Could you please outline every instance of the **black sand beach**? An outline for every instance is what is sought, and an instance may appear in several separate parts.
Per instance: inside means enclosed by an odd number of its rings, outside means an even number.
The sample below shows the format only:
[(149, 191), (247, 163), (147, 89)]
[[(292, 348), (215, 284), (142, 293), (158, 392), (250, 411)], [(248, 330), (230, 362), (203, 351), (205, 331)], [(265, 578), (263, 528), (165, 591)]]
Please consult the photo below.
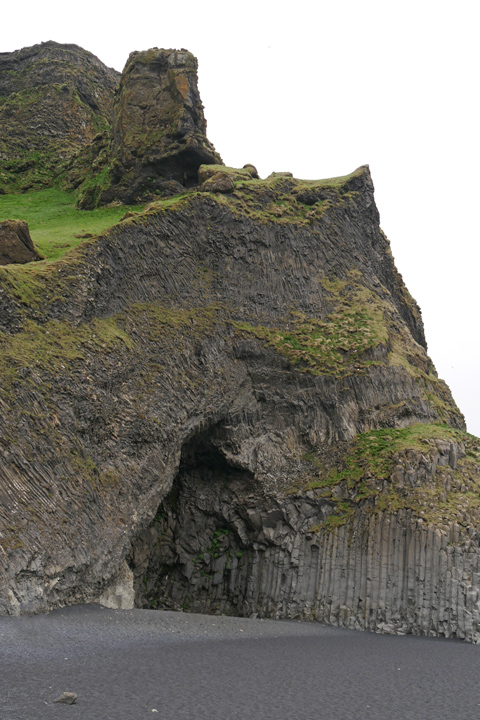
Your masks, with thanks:
[[(0, 720), (38, 720), (46, 718), (76, 720), (137, 720), (154, 717), (164, 720), (386, 720), (472, 720), (480, 717), (480, 647), (458, 641), (411, 637), (396, 637), (332, 628), (312, 623), (258, 620), (142, 610), (114, 611), (94, 605), (65, 608), (44, 616), (0, 617)], [(72, 706), (52, 703), (64, 691), (76, 692), (79, 700)]]

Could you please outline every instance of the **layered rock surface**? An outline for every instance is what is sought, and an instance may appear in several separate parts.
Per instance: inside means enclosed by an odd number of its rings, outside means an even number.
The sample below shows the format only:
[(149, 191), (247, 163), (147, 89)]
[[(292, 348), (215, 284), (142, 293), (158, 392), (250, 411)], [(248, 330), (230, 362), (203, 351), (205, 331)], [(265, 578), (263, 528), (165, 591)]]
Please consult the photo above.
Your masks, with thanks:
[(349, 177), (306, 183), (287, 177), (235, 182), (235, 191), (225, 196), (203, 192), (156, 203), (56, 262), (30, 275), (30, 294), (16, 300), (15, 267), (2, 276), (0, 511), (0, 607), (3, 612), (39, 611), (61, 604), (105, 598), (128, 602), (132, 572), (137, 604), (284, 617), (316, 618), (355, 627), (478, 638), (477, 579), (478, 441), (465, 433), (463, 419), (427, 355), (420, 313), (395, 268), (388, 243), (380, 229), (368, 168), (361, 168)]
[[(460, 501), (459, 467), (468, 487), (464, 492), (478, 492), (480, 465), (467, 459), (463, 443), (435, 440), (425, 441), (421, 451), (405, 451), (396, 457), (396, 469), (385, 477), (352, 483), (341, 481), (331, 487), (327, 482), (310, 482), (302, 492), (293, 487), (288, 493), (262, 494), (252, 472), (233, 470), (212, 457), (194, 467), (186, 462), (169, 496), (160, 507), (154, 523), (135, 540), (130, 561), (135, 570), (136, 605), (146, 607), (279, 618), (292, 617), (320, 621), (352, 628), (387, 632), (453, 636), (479, 642), (478, 610), (480, 598), (479, 508), (469, 513), (470, 500)], [(395, 434), (385, 431), (370, 435), (395, 442)], [(460, 503), (454, 514), (448, 504)], [(424, 425), (423, 433), (428, 434), (433, 429)], [(471, 531), (464, 531), (466, 519)]]
[[(8, 126), (16, 165), (1, 170), (8, 190), (52, 181), (51, 149), (67, 161), (62, 178), (80, 189), (81, 206), (159, 196), (142, 214), (129, 212), (117, 226), (54, 261), (0, 267), (0, 613), (42, 611), (62, 604), (98, 600), (112, 607), (164, 607), (276, 617), (300, 617), (365, 629), (480, 639), (479, 556), (480, 491), (480, 441), (466, 433), (463, 418), (427, 354), (421, 314), (395, 267), (388, 242), (380, 228), (369, 169), (365, 166), (346, 177), (303, 182), (282, 171), (260, 181), (254, 167), (226, 168), (207, 139), (196, 79), (196, 60), (187, 51), (157, 50), (130, 55), (113, 108), (110, 102), (118, 76), (79, 48), (48, 43), (0, 57), (0, 116), (22, 120)], [(35, 112), (40, 164), (31, 165), (24, 120)], [(58, 115), (51, 124), (41, 120), (55, 111)], [(79, 82), (88, 64), (92, 72)], [(93, 138), (96, 123), (104, 130)]]
[(78, 151), (90, 144), (95, 136), (109, 127), (113, 106), (113, 94), (121, 75), (106, 66), (92, 54), (75, 45), (63, 45), (50, 41), (9, 53), (0, 53), (0, 189), (4, 191), (23, 190), (50, 185)]

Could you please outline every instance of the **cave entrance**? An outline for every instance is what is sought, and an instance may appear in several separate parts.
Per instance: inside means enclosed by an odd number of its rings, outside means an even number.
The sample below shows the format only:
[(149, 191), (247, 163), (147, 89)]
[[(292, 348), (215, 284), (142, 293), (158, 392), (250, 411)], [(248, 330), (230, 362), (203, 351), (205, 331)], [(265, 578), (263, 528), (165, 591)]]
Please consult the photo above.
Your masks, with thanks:
[(252, 473), (229, 462), (221, 448), (228, 444), (222, 426), (217, 426), (197, 434), (184, 443), (178, 472), (170, 492), (160, 505), (150, 526), (137, 537), (132, 546), (129, 562), (134, 574), (135, 606), (143, 608), (186, 610), (197, 612), (243, 614), (251, 567), (252, 541), (261, 528), (256, 509), (258, 488)]

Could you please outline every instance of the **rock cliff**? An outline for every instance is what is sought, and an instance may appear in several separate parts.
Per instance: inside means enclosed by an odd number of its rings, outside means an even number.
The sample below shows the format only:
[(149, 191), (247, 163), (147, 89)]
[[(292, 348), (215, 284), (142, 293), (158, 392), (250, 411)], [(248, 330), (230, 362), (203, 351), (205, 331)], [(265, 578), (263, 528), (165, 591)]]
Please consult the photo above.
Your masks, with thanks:
[(363, 166), (347, 177), (302, 182), (284, 173), (260, 181), (249, 172), (224, 169), (234, 187), (227, 195), (202, 188), (157, 201), (55, 261), (0, 268), (0, 613), (38, 612), (63, 604), (96, 600), (119, 606), (163, 607), (275, 617), (298, 617), (387, 632), (445, 635), (480, 641), (479, 440), (466, 433), (462, 416), (428, 356), (420, 311), (403, 284), (380, 226), (369, 169)]
[(92, 54), (75, 45), (63, 45), (50, 41), (10, 53), (0, 53), (0, 192), (15, 191), (50, 185), (80, 149), (90, 144), (94, 137), (109, 127), (113, 108), (113, 94), (121, 75), (106, 66)]

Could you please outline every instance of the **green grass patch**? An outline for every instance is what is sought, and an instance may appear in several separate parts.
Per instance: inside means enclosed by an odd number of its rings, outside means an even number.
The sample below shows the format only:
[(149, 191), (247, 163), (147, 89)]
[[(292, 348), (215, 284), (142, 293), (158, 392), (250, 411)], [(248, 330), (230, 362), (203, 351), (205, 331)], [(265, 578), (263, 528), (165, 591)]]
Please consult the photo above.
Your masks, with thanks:
[(272, 346), (281, 354), (289, 359), (291, 363), (302, 369), (317, 375), (328, 375), (341, 376), (352, 371), (352, 364), (357, 371), (365, 366), (364, 353), (386, 340), (387, 334), (381, 314), (374, 309), (351, 307), (339, 312), (331, 313), (324, 321), (316, 319), (301, 320), (297, 317), (288, 330), (270, 328), (263, 326), (254, 326), (248, 323), (238, 322), (234, 324), (237, 329), (265, 341), (267, 345)]
[(406, 450), (418, 450), (424, 453), (430, 449), (429, 440), (442, 440), (463, 442), (471, 436), (464, 432), (446, 425), (436, 424), (414, 424), (408, 427), (399, 429), (392, 429), (372, 430), (361, 434), (356, 437), (350, 451), (344, 458), (344, 467), (340, 470), (331, 471), (328, 477), (328, 482), (333, 485), (345, 480), (354, 484), (367, 474), (374, 475), (376, 479), (387, 479), (393, 471), (397, 455)]
[(120, 343), (129, 349), (133, 349), (133, 342), (128, 334), (119, 327), (113, 319), (96, 319), (90, 323), (76, 327), (67, 322), (51, 321), (42, 326), (31, 320), (25, 321), (22, 332), (9, 337), (0, 335), (0, 371), (4, 387), (16, 379), (18, 370), (24, 367), (35, 368), (52, 374), (61, 373), (74, 361), (83, 360), (87, 350), (101, 353), (111, 350)]
[[(480, 512), (480, 444), (479, 439), (465, 432), (446, 425), (434, 424), (415, 424), (405, 428), (373, 430), (358, 435), (345, 452), (341, 466), (327, 470), (314, 453), (305, 454), (302, 459), (312, 463), (316, 469), (322, 468), (323, 478), (306, 483), (303, 490), (314, 490), (334, 505), (334, 511), (324, 524), (330, 529), (344, 524), (353, 516), (355, 507), (368, 500), (374, 512), (395, 512), (403, 508), (411, 510), (419, 517), (432, 522), (463, 521), (463, 514)], [(465, 447), (466, 457), (459, 461), (458, 468), (455, 472), (448, 466), (438, 466), (435, 475), (429, 480), (416, 487), (397, 487), (389, 481), (396, 466), (405, 463), (409, 456), (408, 451), (417, 451), (431, 461), (437, 451), (436, 440), (460, 442)], [(451, 486), (446, 490), (445, 479), (450, 476)], [(344, 489), (338, 494), (339, 485)]]
[[(355, 199), (357, 193), (349, 189), (349, 181), (364, 174), (366, 168), (360, 168), (350, 175), (320, 180), (300, 180), (288, 177), (276, 177), (264, 179), (235, 180), (235, 192), (227, 195), (213, 194), (217, 203), (227, 206), (233, 214), (249, 217), (256, 222), (265, 223), (308, 225), (318, 220), (334, 205), (340, 206)], [(229, 169), (234, 176), (238, 177), (239, 170)]]
[[(321, 477), (303, 484), (303, 490), (314, 490), (317, 497), (326, 500), (333, 510), (323, 523), (313, 526), (309, 531), (317, 533), (323, 529), (331, 530), (346, 524), (356, 516), (356, 509), (360, 507), (365, 512), (395, 512), (404, 509), (426, 522), (442, 526), (456, 522), (465, 527), (477, 526), (480, 519), (480, 440), (474, 436), (446, 425), (434, 424), (415, 424), (405, 428), (373, 430), (358, 435), (355, 440), (347, 445), (342, 460), (329, 470), (315, 453), (306, 453), (301, 459), (313, 465), (313, 473)], [(411, 461), (415, 468), (420, 454), (428, 462), (432, 462), (438, 451), (436, 440), (459, 443), (465, 448), (466, 456), (459, 460), (456, 471), (448, 465), (438, 465), (435, 473), (412, 486), (408, 482), (398, 485), (391, 480), (393, 471), (399, 466), (409, 469)], [(298, 487), (288, 489), (286, 495), (300, 491)], [(412, 456), (411, 451), (418, 453)]]
[(85, 238), (77, 236), (86, 235), (96, 236), (118, 222), (128, 210), (140, 210), (140, 206), (130, 206), (104, 207), (89, 211), (76, 209), (76, 194), (55, 188), (19, 194), (0, 195), (0, 221), (8, 219), (22, 219), (27, 221), (33, 242), (46, 260), (58, 260), (68, 251), (82, 243)]

